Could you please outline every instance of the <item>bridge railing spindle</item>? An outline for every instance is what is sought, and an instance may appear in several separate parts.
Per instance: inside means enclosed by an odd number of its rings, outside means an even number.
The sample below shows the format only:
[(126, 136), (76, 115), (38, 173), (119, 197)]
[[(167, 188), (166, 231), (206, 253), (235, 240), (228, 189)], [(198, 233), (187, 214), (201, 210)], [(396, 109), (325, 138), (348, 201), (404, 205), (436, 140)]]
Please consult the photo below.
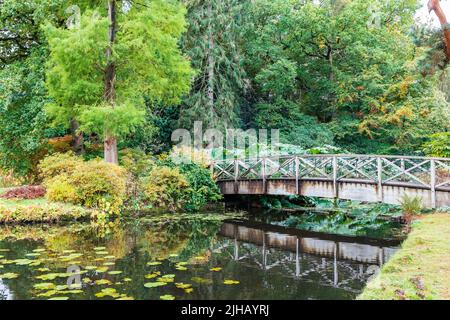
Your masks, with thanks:
[(381, 157), (377, 157), (377, 174), (378, 192), (378, 200), (379, 202), (383, 202), (383, 191), (382, 170), (382, 159)]
[(435, 160), (430, 160), (430, 173), (431, 177), (430, 181), (431, 197), (431, 205), (434, 210), (436, 207), (436, 165)]

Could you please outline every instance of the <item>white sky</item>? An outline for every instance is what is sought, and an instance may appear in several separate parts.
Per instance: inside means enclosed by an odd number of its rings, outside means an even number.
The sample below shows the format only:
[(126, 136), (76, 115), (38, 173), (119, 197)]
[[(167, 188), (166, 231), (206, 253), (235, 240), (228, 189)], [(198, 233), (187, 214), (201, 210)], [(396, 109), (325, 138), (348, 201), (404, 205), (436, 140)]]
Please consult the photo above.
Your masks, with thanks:
[[(433, 11), (430, 15), (428, 12), (428, 10), (427, 6), (428, 0), (420, 0), (422, 4), (422, 7), (418, 11), (416, 15), (416, 18), (418, 22), (425, 23), (431, 23), (432, 26), (438, 27), (440, 26), (439, 21)], [(440, 2), (441, 6), (447, 17), (447, 20), (450, 20), (450, 0), (441, 0)]]

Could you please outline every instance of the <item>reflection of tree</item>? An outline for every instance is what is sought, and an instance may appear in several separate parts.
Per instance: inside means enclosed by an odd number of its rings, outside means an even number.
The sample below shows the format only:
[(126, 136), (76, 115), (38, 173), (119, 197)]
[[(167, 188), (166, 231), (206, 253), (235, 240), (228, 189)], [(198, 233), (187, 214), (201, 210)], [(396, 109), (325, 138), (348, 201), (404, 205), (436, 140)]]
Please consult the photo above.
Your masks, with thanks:
[(167, 221), (163, 224), (151, 224), (144, 227), (143, 237), (139, 241), (139, 246), (153, 258), (166, 258), (171, 254), (176, 254), (180, 256), (180, 259), (188, 259), (195, 255), (199, 255), (208, 250), (213, 239), (219, 230), (221, 222), (217, 221), (203, 220), (191, 220), (189, 221)]

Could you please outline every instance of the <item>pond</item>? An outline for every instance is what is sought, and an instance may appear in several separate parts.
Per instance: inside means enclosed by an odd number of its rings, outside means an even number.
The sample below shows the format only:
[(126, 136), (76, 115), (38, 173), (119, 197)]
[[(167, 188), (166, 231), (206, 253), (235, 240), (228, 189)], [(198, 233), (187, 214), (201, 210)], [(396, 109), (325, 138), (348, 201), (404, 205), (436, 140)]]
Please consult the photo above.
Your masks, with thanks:
[(242, 299), (354, 299), (362, 290), (365, 284), (394, 253), (398, 249), (401, 239), (390, 233), (383, 237), (349, 236), (303, 230), (285, 223), (286, 217), (262, 215), (227, 218), (220, 214), (164, 215), (113, 223), (106, 226), (82, 223), (62, 226), (0, 226), (0, 299)]

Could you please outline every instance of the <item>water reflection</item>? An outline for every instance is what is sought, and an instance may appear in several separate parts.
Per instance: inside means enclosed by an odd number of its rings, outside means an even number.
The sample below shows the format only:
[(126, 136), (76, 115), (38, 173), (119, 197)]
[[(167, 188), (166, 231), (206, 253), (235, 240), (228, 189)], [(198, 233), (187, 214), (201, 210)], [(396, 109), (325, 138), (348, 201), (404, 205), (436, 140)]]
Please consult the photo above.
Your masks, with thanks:
[(261, 270), (275, 272), (304, 281), (318, 282), (323, 285), (329, 285), (357, 293), (368, 279), (378, 271), (380, 266), (393, 255), (398, 248), (399, 240), (390, 240), (374, 239), (363, 237), (352, 237), (305, 231), (289, 228), (285, 228), (274, 225), (246, 222), (225, 222), (221, 227), (220, 234), (234, 241), (225, 241), (215, 252), (226, 250), (233, 260)]
[[(0, 227), (0, 299), (41, 299), (56, 298), (83, 299), (118, 299), (123, 298), (146, 299), (157, 299), (161, 297), (181, 299), (352, 299), (361, 291), (368, 278), (394, 253), (399, 244), (398, 240), (384, 240), (359, 237), (349, 237), (302, 231), (297, 229), (246, 220), (220, 221), (214, 216), (206, 215), (174, 220), (166, 217), (159, 219), (143, 219), (109, 225), (105, 228), (87, 224), (78, 224), (66, 226), (30, 226)], [(75, 275), (68, 271), (70, 266), (78, 274), (80, 288), (67, 287), (68, 280)], [(161, 286), (148, 288), (146, 283), (163, 282)]]

